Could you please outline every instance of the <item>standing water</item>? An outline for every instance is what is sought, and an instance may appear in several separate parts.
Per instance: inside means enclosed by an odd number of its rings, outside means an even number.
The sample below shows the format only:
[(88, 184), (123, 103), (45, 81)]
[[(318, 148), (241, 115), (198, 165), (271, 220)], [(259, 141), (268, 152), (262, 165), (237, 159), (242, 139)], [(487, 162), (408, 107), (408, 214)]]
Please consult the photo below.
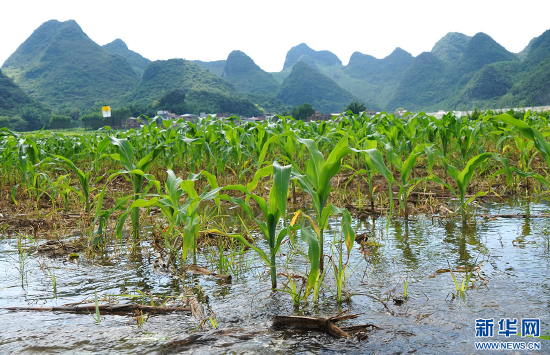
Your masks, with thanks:
[[(522, 319), (540, 319), (540, 335), (550, 330), (550, 281), (548, 277), (550, 265), (550, 226), (545, 219), (493, 218), (479, 217), (464, 227), (460, 218), (417, 217), (407, 222), (395, 218), (387, 232), (385, 220), (379, 219), (374, 223), (355, 221), (356, 232), (368, 238), (360, 245), (356, 243), (350, 256), (346, 285), (349, 299), (339, 305), (335, 300), (336, 287), (332, 270), (327, 271), (318, 306), (304, 306), (296, 312), (289, 293), (270, 291), (269, 269), (251, 250), (234, 260), (231, 284), (209, 276), (189, 275), (182, 279), (154, 267), (155, 256), (147, 244), (128, 256), (119, 250), (112, 259), (91, 260), (86, 258), (48, 257), (31, 250), (43, 241), (22, 237), (0, 236), (0, 307), (47, 307), (94, 301), (96, 292), (100, 304), (113, 301), (133, 303), (174, 305), (186, 295), (194, 295), (205, 307), (205, 312), (215, 319), (218, 329), (212, 329), (212, 321), (200, 322), (187, 312), (162, 315), (104, 315), (97, 321), (94, 314), (0, 310), (0, 353), (130, 354), (135, 353), (325, 353), (432, 354), (487, 353), (475, 348), (475, 342), (537, 342), (541, 350), (522, 350), (515, 353), (549, 353), (550, 341), (499, 333), (499, 320), (516, 320), (519, 333)], [(379, 328), (361, 339), (338, 339), (319, 331), (272, 328), (272, 316), (280, 315), (335, 316), (343, 310), (360, 316), (338, 325), (373, 324)], [(487, 203), (477, 211), (478, 215), (513, 214), (542, 214), (548, 210), (548, 201), (509, 201), (505, 204)], [(303, 272), (307, 268), (303, 257), (292, 258), (288, 243), (282, 247), (277, 263), (279, 272), (287, 274)], [(216, 271), (215, 250), (203, 249), (197, 264)], [(477, 337), (476, 320), (494, 320), (493, 337)], [(339, 221), (332, 220), (327, 234), (325, 251), (329, 254), (335, 237), (339, 236)], [(453, 274), (459, 286), (468, 273), (463, 270), (470, 270), (474, 287), (462, 292), (457, 292)], [(285, 277), (279, 275), (279, 287), (283, 288)], [(408, 298), (403, 297), (405, 284)]]

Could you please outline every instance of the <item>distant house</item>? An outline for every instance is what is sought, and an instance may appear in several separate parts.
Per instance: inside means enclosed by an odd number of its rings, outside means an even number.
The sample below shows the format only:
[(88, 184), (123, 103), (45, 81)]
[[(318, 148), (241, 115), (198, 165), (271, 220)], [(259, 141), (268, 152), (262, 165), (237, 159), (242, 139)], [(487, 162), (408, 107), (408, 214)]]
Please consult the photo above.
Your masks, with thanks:
[(157, 112), (157, 116), (163, 117), (161, 118), (164, 120), (176, 120), (179, 118), (176, 114), (169, 111), (164, 110), (160, 110), (158, 111)]
[(125, 120), (124, 127), (127, 129), (132, 129), (139, 128), (141, 125), (142, 124), (137, 118), (133, 117), (130, 117)]
[[(324, 114), (320, 111), (315, 111), (315, 113), (310, 116), (306, 118), (306, 121), (324, 121), (329, 120), (332, 118), (332, 114)], [(335, 115), (340, 115), (338, 114), (337, 114)]]
[(241, 122), (245, 123), (248, 122), (259, 122), (264, 121), (266, 120), (266, 116), (260, 116), (258, 117), (253, 117), (245, 118), (241, 118)]
[(404, 110), (399, 110), (394, 113), (395, 116), (399, 116), (401, 117), (405, 115), (408, 111), (403, 109)]
[(439, 119), (441, 119), (444, 115), (448, 113), (447, 111), (440, 110), (437, 112), (429, 113), (425, 113), (429, 116), (433, 116)]
[(156, 116), (159, 116), (163, 118), (163, 119), (168, 117), (168, 115), (169, 111), (163, 110), (159, 110), (156, 112)]
[(368, 108), (365, 112), (364, 110), (364, 115), (369, 116), (373, 116), (377, 114), (377, 112), (372, 110), (368, 110)]
[(197, 115), (191, 114), (186, 114), (179, 116), (186, 121), (192, 122), (196, 122), (198, 117)]
[(232, 116), (230, 113), (226, 112), (220, 112), (222, 113), (217, 113), (216, 116), (218, 118), (228, 118)]

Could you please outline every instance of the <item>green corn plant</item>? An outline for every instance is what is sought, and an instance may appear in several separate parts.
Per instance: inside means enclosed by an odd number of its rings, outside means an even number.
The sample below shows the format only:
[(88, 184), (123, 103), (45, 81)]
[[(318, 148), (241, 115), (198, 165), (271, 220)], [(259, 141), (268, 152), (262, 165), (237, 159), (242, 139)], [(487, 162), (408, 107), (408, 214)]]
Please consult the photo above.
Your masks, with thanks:
[[(128, 203), (134, 196), (125, 196), (118, 198), (115, 202), (114, 206), (108, 209), (103, 209), (103, 202), (108, 183), (115, 177), (119, 175), (113, 173), (108, 179), (106, 183), (102, 188), (99, 194), (94, 197), (94, 200), (97, 200), (95, 204), (95, 210), (93, 222), (91, 224), (92, 227), (98, 224), (98, 229), (91, 228), (89, 232), (90, 241), (94, 249), (99, 246), (101, 239), (104, 235), (106, 230), (107, 224), (112, 214), (116, 211), (125, 211)], [(123, 223), (119, 223), (116, 231), (117, 235), (121, 240), (122, 236), (122, 231)]]
[[(179, 213), (185, 215), (185, 222), (182, 247), (182, 255), (185, 261), (189, 250), (192, 250), (193, 254), (193, 263), (197, 264), (197, 238), (199, 234), (199, 206), (200, 202), (214, 200), (219, 210), (219, 203), (218, 194), (221, 189), (218, 185), (215, 177), (207, 172), (203, 171), (197, 174), (190, 174), (189, 179), (181, 182), (181, 187), (188, 197), (188, 201), (180, 208)], [(212, 188), (210, 191), (207, 187), (200, 195), (196, 192), (194, 185), (195, 181), (202, 175), (205, 176), (209, 184), (208, 186)]]
[(395, 119), (393, 115), (385, 115), (383, 121), (377, 126), (377, 130), (388, 139), (390, 145), (395, 149), (399, 149), (400, 145), (399, 139), (399, 135), (400, 131), (396, 123), (399, 121)]
[[(537, 155), (538, 151), (533, 154), (530, 153), (534, 147), (534, 142), (518, 136), (514, 136), (514, 141), (517, 149), (520, 154), (518, 164), (518, 170), (524, 173), (530, 174), (530, 167), (532, 162), (536, 155)], [(527, 190), (530, 190), (530, 179), (531, 178), (527, 177)], [(519, 176), (524, 175), (523, 173)]]
[(287, 292), (292, 296), (293, 302), (295, 307), (299, 306), (301, 301), (301, 294), (300, 290), (298, 290), (295, 282), (291, 276), (288, 277), (288, 282), (290, 286)]
[(95, 315), (90, 314), (96, 323), (96, 324), (100, 324), (101, 322), (101, 317), (99, 309), (99, 304), (97, 296), (97, 291), (95, 291)]
[(224, 134), (225, 138), (228, 143), (228, 148), (227, 153), (233, 158), (234, 172), (238, 183), (240, 180), (242, 167), (241, 165), (243, 153), (242, 150), (242, 140), (244, 139), (243, 128), (233, 125), (226, 124), (224, 130)]
[(90, 212), (90, 182), (91, 170), (88, 170), (86, 173), (80, 169), (70, 160), (65, 157), (58, 155), (51, 155), (56, 159), (64, 163), (76, 174), (81, 186), (81, 192), (75, 191), (81, 198), (85, 204), (86, 212), (88, 215)]
[(362, 151), (363, 154), (368, 155), (371, 162), (373, 166), (386, 180), (388, 184), (389, 208), (389, 214), (388, 219), (386, 225), (386, 229), (389, 229), (390, 222), (393, 211), (393, 196), (392, 187), (394, 180), (393, 174), (391, 172), (386, 166), (382, 154), (376, 149), (373, 148)]
[[(523, 121), (516, 119), (508, 114), (503, 114), (493, 117), (493, 119), (499, 122), (503, 122), (507, 124), (511, 125), (517, 128), (522, 136), (527, 139), (533, 141), (535, 147), (541, 154), (545, 159), (549, 167), (550, 165), (550, 144), (546, 140), (543, 134), (539, 131), (533, 128)], [(530, 115), (529, 111), (526, 116)]]
[(498, 171), (496, 174), (506, 172), (508, 183), (511, 179), (511, 172), (508, 166), (508, 161), (505, 159), (493, 153), (482, 153), (470, 159), (462, 171), (460, 171), (450, 163), (446, 162), (448, 174), (455, 182), (457, 184), (458, 192), (455, 191), (450, 185), (445, 183), (438, 178), (432, 175), (427, 178), (429, 180), (435, 181), (448, 188), (459, 200), (461, 214), (462, 212), (463, 222), (465, 222), (467, 217), (467, 205), (472, 202), (475, 198), (486, 195), (489, 191), (480, 191), (466, 200), (467, 188), (476, 168), (490, 158), (492, 158), (504, 164), (505, 168)]
[(67, 212), (69, 207), (69, 194), (75, 190), (70, 184), (70, 180), (69, 173), (65, 175), (60, 175), (57, 180), (52, 183), (52, 189), (61, 196), (64, 204), (64, 211)]
[[(5, 128), (0, 129), (0, 172), (2, 179), (0, 182), (6, 182), (10, 185), (15, 185), (15, 179), (16, 167), (18, 163), (15, 152), (17, 148), (16, 147), (17, 140), (19, 139), (19, 135), (15, 133), (4, 127)], [(10, 180), (10, 177), (13, 178), (13, 184)]]
[(299, 307), (302, 301), (306, 301), (303, 294), (304, 290), (302, 286), (299, 290), (296, 283), (291, 275), (289, 275), (283, 274), (287, 277), (288, 283), (284, 285), (286, 287), (283, 289), (277, 291), (281, 291), (289, 294), (293, 300), (293, 304), (295, 308)]
[(428, 173), (431, 173), (434, 161), (434, 152), (431, 145), (422, 144), (416, 146), (404, 161), (403, 161), (398, 157), (394, 155), (393, 165), (398, 170), (400, 177), (396, 182), (400, 188), (399, 193), (399, 203), (405, 213), (405, 218), (408, 218), (408, 198), (411, 192), (422, 179), (421, 178), (413, 179), (411, 177), (412, 170), (416, 164), (418, 157), (424, 153), (426, 153), (428, 160)]
[(403, 278), (401, 275), (400, 277), (403, 282), (403, 296), (406, 300), (407, 299), (410, 293), (408, 291), (408, 278)]
[(345, 263), (343, 261), (343, 247), (341, 242), (337, 247), (338, 251), (338, 266), (333, 260), (333, 269), (337, 287), (337, 302), (341, 303), (343, 299), (342, 298), (342, 293), (346, 278), (346, 269), (348, 265), (350, 253), (354, 243), (355, 239), (355, 232), (351, 225), (351, 216), (348, 210), (342, 210), (342, 222), (341, 220), (342, 231), (344, 236), (343, 240), (347, 250), (347, 257)]
[[(366, 174), (367, 176), (366, 182), (368, 186), (371, 208), (374, 212), (374, 193), (373, 180), (375, 172), (377, 171), (371, 158), (369, 154), (362, 154), (366, 169), (361, 169), (356, 171), (352, 174), (348, 180), (345, 185), (345, 190), (347, 190), (347, 186), (352, 180), (355, 175), (360, 174)], [(357, 148), (364, 150), (375, 149), (377, 145), (377, 141), (374, 139), (368, 139), (371, 137), (367, 137), (358, 142)], [(344, 165), (345, 168), (352, 170), (354, 170), (352, 166)]]
[[(160, 186), (157, 186), (158, 194), (148, 194), (149, 200), (139, 199), (135, 200), (128, 208), (125, 213), (120, 216), (117, 227), (117, 235), (121, 235), (124, 222), (130, 212), (137, 207), (147, 207), (155, 205), (159, 207), (169, 224), (169, 227), (164, 236), (169, 236), (178, 227), (183, 226), (183, 231), (177, 240), (172, 243), (169, 239), (165, 239), (166, 244), (169, 249), (171, 245), (175, 251), (181, 249), (184, 262), (190, 250), (193, 250), (193, 262), (196, 263), (196, 254), (197, 244), (196, 240), (199, 233), (199, 205), (201, 201), (207, 201), (215, 199), (218, 205), (217, 196), (218, 192), (221, 188), (218, 187), (215, 177), (206, 172), (202, 172), (198, 174), (191, 174), (189, 180), (184, 180), (175, 176), (173, 171), (167, 169), (167, 180), (165, 184), (165, 193), (161, 193)], [(194, 183), (201, 175), (207, 176), (207, 179), (213, 189), (209, 190), (207, 189), (199, 195), (194, 188)], [(180, 201), (184, 194), (187, 194), (187, 200), (182, 204)], [(171, 254), (167, 264), (170, 264), (173, 254)]]
[[(168, 236), (172, 236), (174, 228), (178, 227), (186, 222), (188, 204), (182, 206), (180, 201), (184, 193), (184, 192), (181, 186), (183, 179), (177, 177), (172, 170), (168, 169), (167, 172), (167, 180), (164, 187), (166, 193), (162, 194), (160, 190), (158, 196), (159, 200), (158, 204), (169, 225), (168, 230), (164, 233), (165, 239), (165, 247), (169, 250), (173, 248), (174, 252), (180, 249), (183, 245), (184, 241), (179, 239), (173, 240)], [(166, 265), (170, 265), (172, 257), (171, 257), (170, 257)], [(174, 254), (170, 251), (171, 256)], [(184, 235), (180, 237), (185, 237)]]
[(549, 188), (550, 188), (550, 182), (545, 178), (539, 174), (534, 172), (527, 171), (523, 171), (515, 167), (510, 167), (510, 170), (516, 173), (519, 177), (527, 179), (533, 178), (540, 182), (542, 184)]
[(57, 298), (57, 284), (56, 277), (53, 271), (52, 271), (48, 268), (47, 270), (50, 277), (52, 281), (52, 285), (53, 289), (54, 297)]
[(224, 247), (222, 243), (220, 239), (222, 238), (218, 239), (218, 270), (220, 274), (227, 274), (229, 269), (232, 262), (232, 260), (228, 258), (224, 255)]
[[(295, 215), (290, 225), (296, 224), (299, 216), (303, 216), (309, 220), (311, 226), (306, 226), (303, 222), (301, 229), (301, 236), (308, 246), (308, 257), (310, 268), (304, 298), (305, 301), (313, 292), (313, 303), (316, 303), (318, 298), (323, 279), (329, 268), (321, 272), (320, 265), (320, 255), (319, 236), (321, 232), (315, 221), (311, 216), (299, 211)], [(337, 299), (340, 303), (342, 299), (342, 292), (345, 281), (345, 271), (349, 259), (349, 255), (355, 239), (355, 232), (352, 227), (351, 222), (351, 216), (348, 210), (333, 206), (329, 203), (328, 207), (333, 215), (342, 214), (341, 223), (342, 233), (344, 237), (343, 241), (347, 249), (347, 261), (343, 264), (342, 251), (342, 246), (340, 246), (339, 265), (333, 264), (333, 269), (337, 283)]]
[[(231, 197), (227, 195), (220, 195), (220, 199), (228, 200), (240, 206), (246, 213), (250, 217), (254, 220), (267, 241), (269, 246), (269, 255), (259, 248), (250, 244), (245, 238), (239, 235), (232, 235), (237, 239), (254, 250), (270, 268), (272, 289), (276, 289), (277, 285), (276, 261), (275, 258), (283, 240), (288, 233), (290, 228), (285, 221), (284, 226), (278, 234), (275, 232), (280, 219), (285, 220), (286, 214), (286, 206), (290, 180), (291, 171), (292, 165), (282, 166), (275, 161), (272, 165), (261, 169), (257, 172), (253, 181), (246, 187), (242, 185), (229, 185), (224, 187), (223, 190), (234, 190), (242, 192), (246, 195), (246, 201), (239, 198)], [(270, 191), (267, 203), (262, 197), (251, 193), (249, 189), (259, 177), (268, 175), (272, 171), (273, 179), (273, 185)], [(256, 218), (247, 202), (251, 197), (260, 207), (264, 220)]]
[[(39, 135), (23, 138), (19, 138), (17, 145), (19, 160), (19, 165), (22, 175), (22, 179), (21, 183), (27, 185), (26, 189), (29, 193), (30, 197), (33, 190), (37, 199), (37, 203), (38, 205), (39, 191), (39, 179), (42, 174), (38, 170), (39, 166), (46, 163), (50, 158), (42, 159), (41, 158), (43, 151), (39, 150), (38, 139), (42, 137), (43, 133), (37, 134)], [(12, 192), (12, 197), (15, 202), (15, 194), (19, 184), (13, 187)]]
[(162, 150), (162, 144), (155, 147), (139, 161), (134, 164), (134, 151), (131, 145), (127, 139), (118, 139), (114, 137), (110, 137), (111, 143), (118, 148), (119, 153), (102, 155), (102, 157), (110, 157), (121, 164), (124, 169), (110, 176), (108, 181), (112, 180), (115, 176), (122, 175), (126, 177), (132, 182), (133, 190), (133, 200), (131, 212), (131, 216), (133, 236), (134, 240), (138, 240), (140, 227), (139, 214), (139, 208), (151, 205), (142, 201), (138, 202), (139, 197), (143, 190), (143, 182), (146, 180), (150, 181), (145, 190), (148, 190), (153, 184), (160, 190), (160, 185), (153, 175), (145, 173), (147, 169), (153, 162), (155, 158)]
[[(460, 284), (458, 281), (449, 263), (449, 270), (453, 279), (457, 293), (457, 296), (465, 297), (465, 293), (470, 285), (470, 281), (473, 275), (474, 269), (473, 267), (468, 270), (466, 270), (466, 275), (462, 278), (462, 282)], [(477, 263), (477, 258), (476, 261)]]
[[(546, 165), (550, 166), (550, 144), (546, 140), (543, 134), (523, 121), (516, 119), (508, 114), (504, 113), (493, 118), (494, 120), (508, 124), (517, 128), (523, 137), (533, 142), (535, 148), (539, 151), (546, 161)], [(523, 177), (533, 177), (545, 184), (547, 184), (546, 180), (537, 174), (519, 170), (515, 168), (512, 168), (517, 174)], [(531, 113), (529, 111), (525, 114), (525, 118), (529, 117)]]
[(488, 192), (480, 191), (473, 196), (466, 200), (466, 194), (468, 185), (474, 173), (476, 167), (494, 155), (491, 153), (483, 153), (470, 159), (463, 170), (459, 172), (458, 169), (451, 164), (447, 163), (447, 170), (450, 177), (456, 182), (458, 190), (458, 194), (448, 185), (446, 185), (454, 195), (458, 197), (463, 218), (464, 222), (467, 215), (467, 205), (477, 197), (486, 195)]
[(328, 225), (328, 220), (332, 212), (332, 206), (327, 206), (327, 202), (332, 188), (330, 180), (340, 171), (342, 164), (342, 159), (351, 152), (356, 151), (348, 147), (348, 135), (342, 137), (331, 152), (326, 161), (319, 149), (317, 144), (314, 140), (301, 138), (296, 136), (297, 141), (306, 146), (310, 153), (310, 159), (306, 162), (305, 175), (293, 171), (293, 178), (298, 181), (302, 189), (308, 193), (311, 197), (317, 220), (316, 223), (319, 227), (318, 239), (320, 263), (320, 270), (324, 270), (324, 255), (323, 251), (324, 239), (324, 231)]
[(458, 137), (457, 135), (459, 148), (462, 158), (465, 163), (468, 158), (477, 148), (478, 152), (481, 147), (483, 146), (476, 144), (478, 135), (480, 131), (483, 122), (481, 118), (476, 124), (472, 127), (468, 125), (463, 125), (459, 135)]
[[(313, 290), (313, 303), (317, 302), (318, 297), (324, 274), (320, 269), (321, 251), (318, 240), (314, 235), (315, 233), (311, 227), (307, 227), (303, 226), (301, 230), (301, 235), (308, 246), (308, 256), (310, 267), (306, 289), (304, 297), (306, 300), (310, 294)], [(315, 226), (317, 230), (319, 229)]]
[[(451, 113), (449, 113), (444, 115), (440, 120), (433, 116), (430, 116), (430, 120), (436, 127), (436, 133), (441, 143), (441, 151), (444, 159), (446, 159), (449, 155), (455, 148), (449, 149), (452, 140), (453, 130), (452, 131), (453, 124), (456, 124), (456, 117)], [(444, 169), (445, 177), (447, 174), (446, 165), (444, 165)]]

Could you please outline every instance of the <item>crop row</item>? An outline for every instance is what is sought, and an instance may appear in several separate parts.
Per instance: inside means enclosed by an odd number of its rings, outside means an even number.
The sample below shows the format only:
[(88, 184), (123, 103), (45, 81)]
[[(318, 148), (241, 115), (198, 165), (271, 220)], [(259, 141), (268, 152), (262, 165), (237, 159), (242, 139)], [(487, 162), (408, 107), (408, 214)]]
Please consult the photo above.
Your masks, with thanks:
[[(498, 196), (515, 191), (526, 182), (528, 193), (550, 187), (547, 174), (550, 161), (550, 145), (545, 138), (549, 133), (547, 115), (528, 112), (518, 119), (512, 116), (513, 112), (496, 115), (490, 112), (475, 119), (457, 117), (451, 113), (439, 118), (420, 113), (397, 117), (383, 113), (375, 116), (343, 115), (330, 121), (304, 123), (285, 116), (273, 121), (240, 123), (237, 119), (200, 119), (196, 122), (169, 122), (144, 124), (140, 129), (124, 131), (102, 130), (79, 135), (67, 135), (51, 132), (23, 135), (4, 129), (0, 130), (0, 182), (4, 196), (12, 199), (14, 204), (30, 202), (38, 209), (44, 199), (50, 201), (55, 210), (81, 209), (88, 222), (87, 239), (91, 248), (102, 246), (110, 222), (115, 218), (114, 232), (121, 239), (125, 223), (130, 216), (133, 242), (139, 242), (143, 210), (160, 209), (165, 221), (163, 248), (169, 256), (167, 264), (185, 263), (190, 251), (196, 263), (198, 235), (207, 228), (201, 216), (201, 205), (208, 201), (219, 210), (222, 203), (238, 206), (265, 239), (269, 250), (261, 248), (243, 234), (212, 229), (208, 232), (235, 239), (253, 249), (270, 269), (272, 289), (277, 287), (276, 256), (287, 239), (294, 246), (299, 238), (307, 244), (309, 269), (305, 290), (299, 294), (291, 277), (286, 289), (298, 304), (313, 295), (313, 303), (317, 298), (325, 269), (324, 236), (331, 216), (341, 215), (342, 236), (339, 254), (333, 263), (338, 286), (337, 299), (341, 300), (345, 268), (343, 244), (348, 258), (355, 238), (350, 212), (334, 204), (334, 180), (344, 170), (350, 173), (348, 181), (362, 177), (367, 187), (370, 210), (374, 212), (377, 192), (380, 208), (388, 213), (388, 225), (394, 213), (394, 198), (398, 201), (398, 212), (408, 218), (410, 195), (416, 189), (439, 188), (455, 196), (458, 201), (457, 213), (466, 222), (470, 214), (469, 204), (476, 198), (490, 193)], [(299, 193), (307, 197), (311, 204), (287, 219), (287, 200)], [(472, 191), (472, 181), (486, 181), (485, 188)], [(351, 198), (360, 199), (359, 194), (352, 193)], [(498, 192), (493, 188), (498, 181), (500, 188)], [(246, 232), (251, 225), (243, 225)]]

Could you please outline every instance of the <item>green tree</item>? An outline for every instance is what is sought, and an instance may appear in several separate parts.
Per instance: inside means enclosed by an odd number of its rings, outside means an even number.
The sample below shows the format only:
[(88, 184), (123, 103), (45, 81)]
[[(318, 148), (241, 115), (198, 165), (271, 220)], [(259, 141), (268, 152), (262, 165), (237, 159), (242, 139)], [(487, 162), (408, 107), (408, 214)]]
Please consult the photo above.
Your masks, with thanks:
[(365, 107), (364, 103), (361, 103), (357, 100), (354, 101), (347, 105), (345, 111), (352, 111), (352, 113), (357, 115), (358, 114), (361, 112), (366, 111), (366, 105)]
[(19, 116), (12, 116), (10, 120), (10, 129), (14, 131), (19, 131), (17, 132), (26, 131), (28, 128), (28, 123)]
[(101, 113), (97, 112), (92, 113), (88, 114), (82, 116), (81, 118), (82, 126), (88, 129), (92, 129), (96, 130), (99, 128), (104, 126), (104, 119)]
[(132, 113), (130, 109), (126, 107), (116, 109), (112, 110), (112, 121), (113, 126), (122, 127), (124, 126), (124, 120), (130, 117), (132, 117)]
[(185, 103), (186, 99), (186, 93), (182, 90), (177, 89), (167, 92), (159, 101), (159, 108), (173, 112), (178, 114), (182, 114), (186, 112), (186, 107)]
[(131, 112), (131, 116), (135, 117), (139, 117), (140, 115), (144, 115), (149, 117), (153, 117), (155, 116), (155, 112), (153, 108), (149, 105), (148, 105), (141, 103), (133, 103), (128, 106)]
[(81, 110), (78, 108), (72, 108), (69, 113), (68, 115), (72, 118), (73, 122), (74, 123), (78, 122), (80, 118), (81, 114)]
[(315, 109), (313, 109), (312, 105), (308, 103), (304, 103), (294, 108), (291, 113), (291, 116), (298, 120), (304, 120), (315, 113)]
[(52, 129), (67, 129), (72, 127), (72, 120), (70, 116), (58, 115), (53, 115), (50, 120), (49, 123), (49, 128)]
[(8, 117), (6, 116), (0, 116), (0, 128), (10, 128), (10, 121)]
[(27, 122), (27, 129), (32, 131), (33, 130), (38, 130), (44, 127), (45, 123), (45, 120), (42, 113), (37, 109), (33, 107), (29, 106), (24, 106), (26, 107), (21, 108), (20, 113), (22, 119)]

